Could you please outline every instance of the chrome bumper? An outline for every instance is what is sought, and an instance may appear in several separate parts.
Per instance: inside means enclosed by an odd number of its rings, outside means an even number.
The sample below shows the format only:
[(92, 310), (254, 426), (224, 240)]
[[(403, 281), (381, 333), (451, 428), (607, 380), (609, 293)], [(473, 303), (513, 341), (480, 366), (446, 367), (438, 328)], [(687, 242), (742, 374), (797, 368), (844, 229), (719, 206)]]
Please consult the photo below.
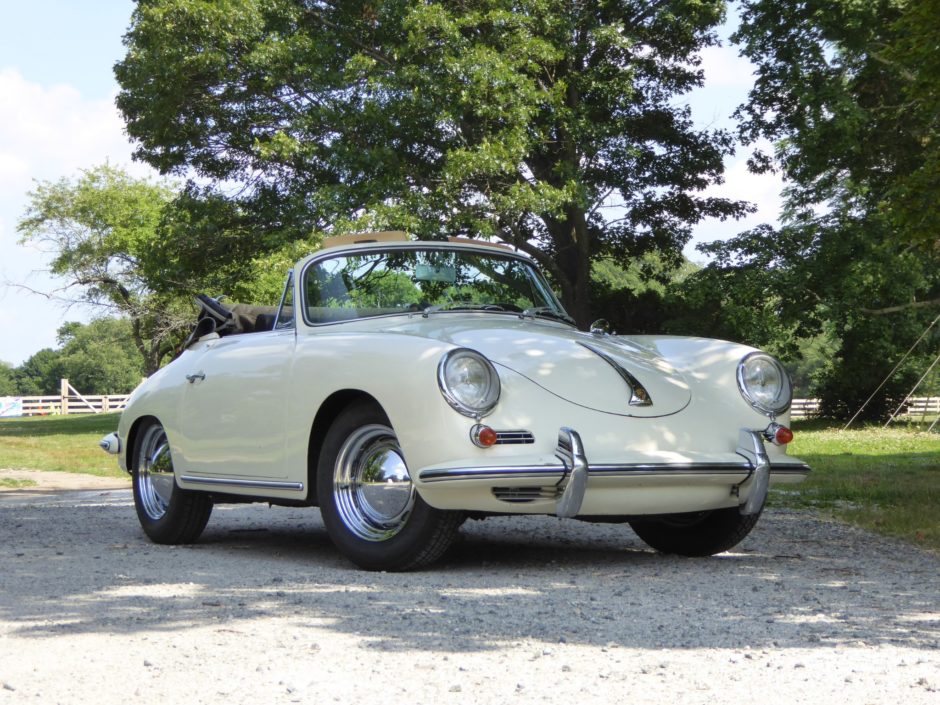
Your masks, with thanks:
[[(556, 515), (565, 518), (575, 517), (579, 513), (587, 486), (589, 467), (580, 436), (572, 429), (563, 426), (559, 432), (558, 447), (555, 455), (565, 464), (567, 472), (567, 483), (556, 507)], [(764, 504), (769, 489), (770, 471), (771, 465), (765, 449), (762, 432), (742, 429), (739, 435), (739, 446), (736, 452), (747, 459), (752, 471), (748, 479), (752, 479), (752, 485), (746, 501), (739, 507), (742, 515), (752, 515), (760, 512)]]
[(555, 455), (560, 464), (433, 468), (426, 468), (419, 473), (420, 482), (430, 484), (476, 480), (502, 484), (523, 481), (525, 485), (539, 483), (550, 484), (559, 489), (554, 512), (560, 517), (576, 517), (579, 513), (591, 478), (675, 477), (727, 475), (734, 495), (745, 482), (752, 482), (747, 498), (741, 505), (742, 514), (753, 514), (759, 512), (767, 496), (771, 474), (776, 476), (793, 475), (802, 476), (810, 471), (804, 463), (793, 462), (772, 464), (765, 450), (763, 432), (741, 429), (739, 436), (739, 444), (736, 450), (741, 462), (645, 463), (623, 464), (589, 464), (580, 435), (572, 428), (562, 427), (559, 431)]
[(99, 441), (99, 445), (106, 453), (114, 455), (118, 454), (120, 451), (120, 439), (116, 433), (110, 433)]

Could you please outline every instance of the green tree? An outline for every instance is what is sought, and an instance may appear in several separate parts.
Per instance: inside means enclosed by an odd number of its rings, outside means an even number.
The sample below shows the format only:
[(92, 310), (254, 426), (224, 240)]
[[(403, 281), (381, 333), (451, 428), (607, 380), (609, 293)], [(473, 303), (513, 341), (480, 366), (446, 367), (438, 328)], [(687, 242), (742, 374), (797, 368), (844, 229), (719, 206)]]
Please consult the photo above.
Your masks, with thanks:
[(22, 396), (55, 395), (59, 393), (62, 371), (59, 352), (50, 348), (45, 348), (35, 353), (22, 363), (15, 371), (17, 394)]
[(128, 319), (104, 318), (85, 324), (72, 322), (64, 324), (58, 331), (59, 353), (58, 364), (61, 375), (69, 380), (73, 387), (83, 394), (103, 395), (130, 392), (140, 381), (144, 372), (142, 361), (133, 341), (133, 325)]
[(0, 362), (0, 395), (4, 394), (3, 389), (13, 389), (5, 393), (25, 396), (44, 395), (57, 395), (60, 390), (60, 380), (66, 378), (80, 393), (95, 395), (125, 393), (136, 387), (144, 373), (143, 362), (133, 341), (133, 323), (124, 318), (102, 318), (87, 324), (67, 322), (57, 330), (57, 349), (46, 348), (37, 352), (18, 367), (10, 370), (11, 387), (4, 387), (5, 370), (10, 368)]
[(18, 395), (14, 370), (13, 366), (0, 360), (0, 396), (14, 396)]
[(40, 183), (29, 194), (30, 204), (17, 226), (23, 241), (41, 245), (54, 254), (51, 271), (66, 280), (66, 290), (77, 291), (73, 299), (128, 318), (131, 326), (130, 337), (143, 361), (146, 373), (153, 373), (171, 351), (191, 319), (190, 309), (180, 298), (181, 284), (161, 278), (164, 273), (163, 261), (173, 249), (171, 242), (161, 239), (157, 230), (176, 194), (169, 186), (131, 177), (120, 169), (105, 165), (82, 172), (79, 178)]
[(917, 145), (914, 158), (904, 168), (896, 171), (885, 204), (888, 216), (905, 240), (927, 249), (936, 249), (940, 243), (937, 225), (940, 221), (940, 145), (940, 45), (940, 0), (911, 0), (902, 5), (903, 10), (893, 27), (895, 33), (882, 51), (876, 52), (876, 57), (894, 67), (900, 76), (898, 104), (895, 109), (898, 120), (906, 122)]
[(653, 334), (668, 332), (669, 321), (677, 315), (677, 305), (680, 301), (675, 292), (683, 287), (683, 282), (699, 268), (685, 259), (678, 267), (653, 251), (631, 260), (624, 267), (610, 258), (597, 259), (594, 263), (592, 274), (592, 301), (598, 317), (607, 320), (612, 331), (619, 333)]
[[(198, 222), (205, 203), (220, 211), (228, 200), (230, 221), (239, 224), (231, 243), (247, 259), (319, 230), (402, 228), (425, 238), (459, 235), (501, 238), (534, 256), (553, 277), (566, 306), (582, 325), (590, 320), (591, 260), (608, 256), (618, 260), (656, 250), (677, 262), (692, 225), (704, 216), (735, 217), (745, 205), (697, 193), (721, 179), (723, 157), (731, 150), (732, 138), (724, 132), (696, 130), (680, 96), (702, 83), (698, 52), (716, 42), (714, 30), (724, 16), (724, 0), (606, 0), (598, 3), (555, 0), (472, 0), (413, 2), (409, 0), (151, 0), (139, 3), (126, 38), (127, 56), (114, 68), (122, 89), (117, 102), (138, 145), (136, 155), (166, 173), (193, 171), (206, 180), (242, 188), (232, 197), (190, 186), (188, 207)], [(189, 228), (195, 252), (211, 244), (211, 222), (208, 228)]]
[[(828, 362), (814, 373), (824, 415), (844, 418), (853, 415), (936, 314), (940, 298), (940, 248), (934, 223), (928, 235), (919, 205), (929, 191), (933, 199), (940, 185), (936, 178), (937, 122), (935, 57), (913, 58), (936, 48), (937, 24), (922, 17), (923, 4), (896, 0), (809, 0), (798, 3), (751, 0), (742, 3), (742, 25), (734, 37), (756, 68), (756, 81), (747, 103), (737, 111), (745, 140), (770, 139), (774, 154), (756, 153), (751, 164), (756, 171), (779, 168), (787, 181), (781, 228), (758, 228), (727, 242), (706, 247), (716, 261), (690, 281), (697, 311), (723, 325), (733, 338), (744, 333), (749, 342), (767, 345), (787, 354), (797, 354), (803, 341), (825, 332), (837, 344)], [(900, 370), (868, 408), (868, 416), (882, 416), (909, 390), (918, 368), (927, 368), (922, 356)]]

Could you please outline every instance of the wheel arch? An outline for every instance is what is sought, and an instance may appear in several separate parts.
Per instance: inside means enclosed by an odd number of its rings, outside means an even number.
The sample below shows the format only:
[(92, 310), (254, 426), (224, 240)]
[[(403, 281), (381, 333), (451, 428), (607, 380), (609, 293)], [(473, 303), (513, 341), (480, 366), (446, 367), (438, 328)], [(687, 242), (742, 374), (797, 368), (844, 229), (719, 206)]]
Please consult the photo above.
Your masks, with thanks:
[(134, 457), (133, 456), (140, 430), (149, 422), (155, 422), (160, 423), (159, 419), (155, 416), (147, 414), (134, 419), (128, 431), (125, 445), (126, 471), (130, 474), (133, 470)]
[(334, 392), (322, 402), (312, 423), (308, 441), (307, 458), (307, 474), (308, 502), (313, 505), (319, 505), (317, 494), (317, 469), (324, 439), (331, 425), (340, 412), (355, 402), (362, 401), (370, 402), (380, 409), (387, 416), (387, 412), (379, 401), (372, 395), (364, 391), (356, 389), (345, 389)]

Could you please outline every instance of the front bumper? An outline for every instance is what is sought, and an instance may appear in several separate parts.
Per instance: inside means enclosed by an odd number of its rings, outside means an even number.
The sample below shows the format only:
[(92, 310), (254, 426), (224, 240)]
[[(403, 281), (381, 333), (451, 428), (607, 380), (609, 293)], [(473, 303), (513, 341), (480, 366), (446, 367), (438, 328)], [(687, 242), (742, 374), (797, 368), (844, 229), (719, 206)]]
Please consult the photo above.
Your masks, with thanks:
[(117, 433), (110, 433), (104, 437), (99, 441), (99, 445), (102, 449), (104, 451), (109, 454), (116, 455), (120, 453), (121, 447), (120, 439)]
[(698, 511), (738, 505), (744, 515), (758, 513), (763, 506), (771, 481), (800, 481), (810, 471), (808, 466), (797, 460), (771, 461), (765, 449), (763, 432), (742, 429), (734, 456), (711, 462), (641, 462), (617, 464), (590, 464), (581, 436), (573, 429), (564, 426), (559, 431), (554, 463), (498, 466), (425, 468), (417, 474), (422, 498), (437, 508), (524, 513), (553, 513), (560, 517), (584, 515), (644, 515)]

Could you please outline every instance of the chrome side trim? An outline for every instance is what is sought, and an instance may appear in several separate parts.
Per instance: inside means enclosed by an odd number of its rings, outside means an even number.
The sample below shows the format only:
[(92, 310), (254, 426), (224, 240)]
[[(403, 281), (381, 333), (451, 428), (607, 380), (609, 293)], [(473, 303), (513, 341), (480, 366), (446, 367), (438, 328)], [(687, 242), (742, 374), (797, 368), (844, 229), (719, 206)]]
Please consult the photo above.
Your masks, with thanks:
[(629, 402), (629, 406), (653, 406), (653, 402), (648, 392), (642, 384), (628, 371), (621, 366), (618, 362), (608, 355), (594, 346), (578, 340), (578, 344), (584, 347), (597, 355), (610, 365), (626, 383), (630, 390), (631, 394)]
[(217, 478), (186, 476), (179, 476), (182, 482), (218, 487), (227, 486), (248, 489), (260, 489), (294, 491), (304, 491), (304, 484), (300, 482), (290, 482), (255, 480), (247, 480), (227, 478)]
[(556, 516), (566, 518), (575, 517), (579, 512), (586, 491), (588, 472), (588, 464), (579, 434), (571, 428), (562, 427), (559, 432), (557, 455), (563, 460), (568, 468), (568, 480), (562, 495), (556, 506)]

